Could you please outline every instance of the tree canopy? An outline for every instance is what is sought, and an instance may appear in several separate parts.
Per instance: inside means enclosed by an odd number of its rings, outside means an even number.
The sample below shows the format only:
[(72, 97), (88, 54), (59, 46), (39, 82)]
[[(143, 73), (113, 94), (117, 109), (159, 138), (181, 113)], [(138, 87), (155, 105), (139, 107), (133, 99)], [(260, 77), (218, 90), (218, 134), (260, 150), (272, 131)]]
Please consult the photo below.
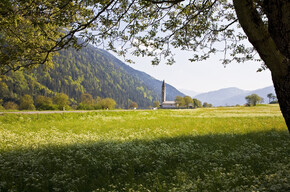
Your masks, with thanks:
[(185, 96), (184, 99), (185, 105), (188, 109), (190, 106), (190, 104), (193, 104), (193, 99), (189, 96)]
[(82, 1), (72, 0), (25, 0), (27, 1), (19, 0), (2, 0), (0, 3), (0, 26), (0, 70), (1, 74), (5, 74), (11, 70), (15, 71), (23, 68), (27, 68), (29, 69), (39, 64), (45, 64), (48, 66), (52, 66), (52, 57), (57, 51), (71, 46), (78, 47), (77, 41), (74, 35), (77, 30), (75, 26), (78, 23), (86, 22), (85, 17), (89, 15), (87, 5)]
[(58, 107), (58, 109), (62, 110), (66, 107), (68, 107), (69, 103), (69, 99), (68, 95), (67, 95), (63, 93), (59, 93), (57, 94), (53, 97), (53, 101)]
[(193, 108), (201, 108), (202, 106), (202, 102), (195, 98), (193, 98)]
[(155, 108), (159, 108), (160, 106), (160, 102), (158, 101), (154, 101), (153, 105)]
[[(29, 0), (25, 1), (19, 0), (14, 1), (5, 0), (0, 3), (0, 23), (2, 27), (0, 32), (1, 52), (0, 60), (1, 66), (1, 75), (11, 70), (17, 70), (23, 67), (30, 68), (38, 64), (52, 65), (52, 56), (61, 49), (73, 46), (78, 48), (82, 46), (75, 37), (76, 34), (83, 39), (83, 44), (89, 41), (97, 45), (102, 45), (124, 56), (131, 46), (132, 54), (138, 56), (152, 56), (152, 64), (158, 64), (163, 56), (167, 59), (168, 64), (174, 63), (172, 48), (194, 51), (191, 61), (202, 60), (219, 51), (225, 51), (224, 64), (228, 63), (232, 59), (242, 61), (253, 58), (253, 48), (247, 48), (239, 42), (247, 37), (243, 34), (235, 31), (232, 25), (238, 21), (234, 11), (234, 5), (224, 0), (185, 1), (181, 0), (170, 1), (142, 0), (91, 0), (87, 1), (67, 0)], [(231, 59), (227, 58), (229, 50), (231, 50)], [(240, 57), (240, 53), (245, 53), (246, 57)], [(204, 50), (202, 54), (198, 50)]]
[(137, 103), (132, 101), (129, 106), (129, 109), (134, 109), (138, 108), (138, 104)]
[(29, 95), (24, 95), (20, 100), (20, 107), (19, 105), (20, 110), (35, 110), (34, 102), (32, 97)]
[(269, 97), (269, 102), (270, 104), (272, 99), (272, 102), (275, 101), (276, 97), (273, 93), (268, 93), (270, 94), (267, 94), (268, 99)]
[(186, 103), (185, 102), (185, 101), (184, 97), (180, 96), (176, 96), (175, 101), (177, 107), (179, 108), (180, 107), (184, 107)]
[(111, 98), (103, 98), (105, 99), (101, 99), (99, 102), (99, 106), (100, 105), (102, 109), (114, 109), (116, 105), (116, 104), (115, 100)]
[(256, 94), (252, 94), (245, 97), (246, 101), (247, 99), (247, 103), (249, 106), (253, 106), (251, 105), (255, 106), (261, 102), (261, 97)]

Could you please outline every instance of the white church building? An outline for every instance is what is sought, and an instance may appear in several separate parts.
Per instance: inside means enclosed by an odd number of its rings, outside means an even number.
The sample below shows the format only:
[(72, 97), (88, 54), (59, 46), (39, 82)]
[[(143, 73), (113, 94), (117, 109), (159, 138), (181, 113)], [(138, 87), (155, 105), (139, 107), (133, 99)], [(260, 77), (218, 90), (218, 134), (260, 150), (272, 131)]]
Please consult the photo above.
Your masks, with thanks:
[(176, 106), (176, 102), (174, 101), (166, 101), (166, 89), (165, 80), (163, 80), (162, 88), (162, 92), (161, 103), (160, 108), (167, 109), (174, 109), (178, 108)]

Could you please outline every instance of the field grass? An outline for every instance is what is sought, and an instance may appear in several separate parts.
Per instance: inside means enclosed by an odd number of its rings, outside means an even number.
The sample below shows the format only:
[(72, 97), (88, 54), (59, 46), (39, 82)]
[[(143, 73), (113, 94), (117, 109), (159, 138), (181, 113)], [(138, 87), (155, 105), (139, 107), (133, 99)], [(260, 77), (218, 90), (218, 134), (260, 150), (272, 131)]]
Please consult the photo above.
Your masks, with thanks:
[(100, 111), (84, 113), (44, 114), (4, 114), (0, 116), (0, 191), (166, 191), (290, 191), (290, 136), (277, 104), (257, 107), (240, 107), (214, 108), (187, 110), (123, 111)]

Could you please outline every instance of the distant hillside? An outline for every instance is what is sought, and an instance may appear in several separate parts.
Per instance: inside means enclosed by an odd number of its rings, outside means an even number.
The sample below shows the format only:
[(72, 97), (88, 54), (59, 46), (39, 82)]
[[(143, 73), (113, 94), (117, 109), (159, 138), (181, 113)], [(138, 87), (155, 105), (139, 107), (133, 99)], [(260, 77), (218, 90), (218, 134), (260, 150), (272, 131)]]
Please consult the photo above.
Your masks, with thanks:
[(195, 97), (203, 102), (207, 102), (212, 104), (215, 106), (226, 106), (235, 105), (237, 104), (242, 105), (246, 103), (245, 97), (248, 95), (253, 94), (258, 94), (259, 96), (264, 98), (265, 103), (269, 103), (268, 102), (267, 94), (271, 93), (275, 94), (275, 91), (273, 86), (269, 86), (264, 88), (251, 91), (239, 89), (234, 87), (230, 88), (221, 89), (216, 91), (212, 91), (207, 93), (203, 93), (195, 96)]
[(194, 97), (195, 96), (199, 94), (202, 94), (195, 91), (183, 89), (180, 89), (181, 92), (188, 96)]
[(264, 98), (264, 103), (268, 103), (269, 102), (267, 96), (267, 94), (272, 93), (275, 95), (276, 95), (275, 91), (273, 86), (269, 86), (264, 88), (251, 91), (247, 91), (246, 93), (236, 96), (232, 96), (234, 97), (228, 99), (229, 105), (234, 105), (234, 103), (241, 104), (245, 104), (246, 102), (245, 97), (252, 94), (256, 94), (263, 98)]
[[(114, 63), (131, 75), (147, 86), (152, 90), (161, 98), (161, 93), (162, 81), (160, 81), (143, 72), (136, 70), (129, 66), (125, 64), (121, 61), (109, 53), (105, 51), (103, 51), (106, 55), (114, 61)], [(181, 92), (179, 91), (174, 87), (169, 84), (166, 83), (166, 89), (167, 95), (166, 93), (167, 98), (165, 99), (170, 100), (174, 100), (176, 96), (186, 96)]]
[[(61, 51), (58, 57), (54, 57), (54, 68), (48, 71), (41, 66), (31, 72), (27, 72), (19, 71), (14, 73), (10, 72), (0, 83), (0, 97), (4, 102), (9, 101), (19, 102), (20, 97), (25, 94), (31, 94), (34, 98), (38, 95), (52, 96), (58, 92), (66, 93), (71, 99), (71, 103), (77, 103), (82, 93), (90, 93), (94, 98), (99, 97), (110, 97), (116, 100), (118, 107), (127, 108), (131, 101), (137, 102), (140, 107), (144, 108), (152, 105), (154, 101), (161, 99), (161, 88), (162, 82), (153, 78), (145, 73), (135, 70), (122, 62), (104, 50), (98, 49), (92, 46), (88, 46), (78, 51), (72, 49)], [(167, 90), (168, 98), (172, 99), (177, 95), (184, 95), (169, 84)]]

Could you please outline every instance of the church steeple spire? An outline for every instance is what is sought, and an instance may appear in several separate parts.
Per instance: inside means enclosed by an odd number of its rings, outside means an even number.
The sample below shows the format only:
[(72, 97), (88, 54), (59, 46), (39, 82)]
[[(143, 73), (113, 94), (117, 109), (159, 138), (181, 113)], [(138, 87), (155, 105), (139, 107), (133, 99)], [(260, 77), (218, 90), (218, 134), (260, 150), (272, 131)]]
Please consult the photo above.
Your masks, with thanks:
[(165, 80), (163, 80), (162, 89), (162, 94), (161, 103), (165, 102), (166, 100), (166, 89)]

